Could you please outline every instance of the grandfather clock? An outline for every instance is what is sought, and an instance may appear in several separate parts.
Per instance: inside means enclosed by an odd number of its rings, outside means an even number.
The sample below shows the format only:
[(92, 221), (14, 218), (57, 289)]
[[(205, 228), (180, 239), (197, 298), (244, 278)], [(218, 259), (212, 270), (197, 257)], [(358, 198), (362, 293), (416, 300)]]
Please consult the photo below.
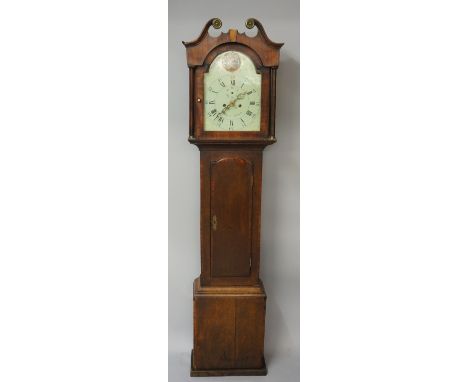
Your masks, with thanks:
[(281, 43), (274, 43), (268, 38), (262, 25), (255, 19), (247, 19), (246, 28), (258, 28), (254, 38), (233, 29), (214, 37), (209, 34), (210, 27), (217, 29), (222, 27), (221, 19), (215, 18), (208, 21), (197, 40), (185, 43), (189, 72), (189, 142), (198, 146), (200, 153), (201, 209), (200, 227), (201, 249), (201, 275), (194, 281), (193, 299), (194, 341), (191, 364), (191, 376), (240, 375), (266, 375), (267, 371), (263, 353), (264, 345), (266, 295), (262, 282), (259, 278), (262, 164), (263, 148), (275, 142), (275, 107), (276, 79)]

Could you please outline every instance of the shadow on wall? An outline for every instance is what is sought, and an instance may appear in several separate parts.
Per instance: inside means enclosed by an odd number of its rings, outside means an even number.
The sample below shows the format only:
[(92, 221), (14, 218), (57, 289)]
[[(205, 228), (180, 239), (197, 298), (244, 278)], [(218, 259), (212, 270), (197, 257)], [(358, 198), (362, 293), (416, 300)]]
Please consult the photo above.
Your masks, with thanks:
[[(288, 143), (295, 146), (294, 149), (299, 149), (299, 144), (295, 141), (295, 137), (299, 138), (300, 106), (300, 66), (297, 60), (287, 55), (287, 53), (281, 56), (280, 65), (277, 72), (277, 94), (276, 117), (276, 135), (278, 139), (278, 145), (283, 146), (281, 139), (286, 138), (283, 143)], [(293, 139), (286, 139), (290, 137)]]
[(261, 277), (265, 285), (267, 296), (267, 306), (265, 348), (266, 362), (270, 363), (282, 353), (290, 351), (299, 345), (299, 219), (299, 187), (300, 165), (299, 161), (300, 115), (300, 66), (298, 61), (285, 53), (281, 58), (277, 79), (276, 136), (279, 142), (265, 150), (263, 185), (261, 263)]

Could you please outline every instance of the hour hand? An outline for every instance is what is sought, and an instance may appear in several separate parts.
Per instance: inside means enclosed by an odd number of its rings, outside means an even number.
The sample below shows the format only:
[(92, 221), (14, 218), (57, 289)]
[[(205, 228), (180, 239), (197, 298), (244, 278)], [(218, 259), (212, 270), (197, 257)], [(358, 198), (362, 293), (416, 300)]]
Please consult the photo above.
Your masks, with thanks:
[(226, 111), (227, 110), (231, 107), (231, 104), (228, 104), (228, 106), (227, 104), (219, 114), (224, 114)]
[(226, 111), (233, 106), (234, 106), (237, 99), (234, 100), (229, 102), (230, 103), (226, 105), (221, 112), (221, 113), (225, 113), (225, 111)]

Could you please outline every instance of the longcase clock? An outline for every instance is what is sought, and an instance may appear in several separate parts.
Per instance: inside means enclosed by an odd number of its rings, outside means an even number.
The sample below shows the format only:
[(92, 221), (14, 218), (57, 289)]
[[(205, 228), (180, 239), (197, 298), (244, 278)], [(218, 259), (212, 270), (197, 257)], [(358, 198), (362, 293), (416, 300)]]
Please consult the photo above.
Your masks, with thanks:
[(275, 126), (276, 73), (279, 63), (279, 51), (283, 44), (271, 42), (262, 26), (256, 19), (247, 19), (246, 28), (257, 27), (257, 34), (252, 38), (233, 29), (214, 37), (209, 34), (209, 28), (219, 29), (222, 24), (220, 19), (215, 18), (208, 21), (197, 40), (185, 43), (189, 73), (189, 142), (199, 147), (200, 155), (201, 208), (200, 226), (201, 250), (201, 275), (194, 280), (193, 299), (194, 340), (191, 364), (191, 376), (234, 375), (266, 375), (267, 370), (264, 358), (264, 345), (266, 294), (259, 276), (262, 166), (262, 155), (265, 147), (276, 142)]

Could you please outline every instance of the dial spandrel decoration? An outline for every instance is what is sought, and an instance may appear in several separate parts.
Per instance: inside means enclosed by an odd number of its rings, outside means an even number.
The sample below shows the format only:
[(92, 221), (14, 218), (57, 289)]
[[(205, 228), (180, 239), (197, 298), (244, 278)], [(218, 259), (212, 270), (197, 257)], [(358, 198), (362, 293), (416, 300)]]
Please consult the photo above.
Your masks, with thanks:
[(205, 131), (260, 131), (261, 91), (261, 75), (256, 72), (255, 66), (249, 57), (241, 52), (233, 51), (227, 51), (217, 56), (210, 66), (209, 70), (204, 76), (204, 111)]

